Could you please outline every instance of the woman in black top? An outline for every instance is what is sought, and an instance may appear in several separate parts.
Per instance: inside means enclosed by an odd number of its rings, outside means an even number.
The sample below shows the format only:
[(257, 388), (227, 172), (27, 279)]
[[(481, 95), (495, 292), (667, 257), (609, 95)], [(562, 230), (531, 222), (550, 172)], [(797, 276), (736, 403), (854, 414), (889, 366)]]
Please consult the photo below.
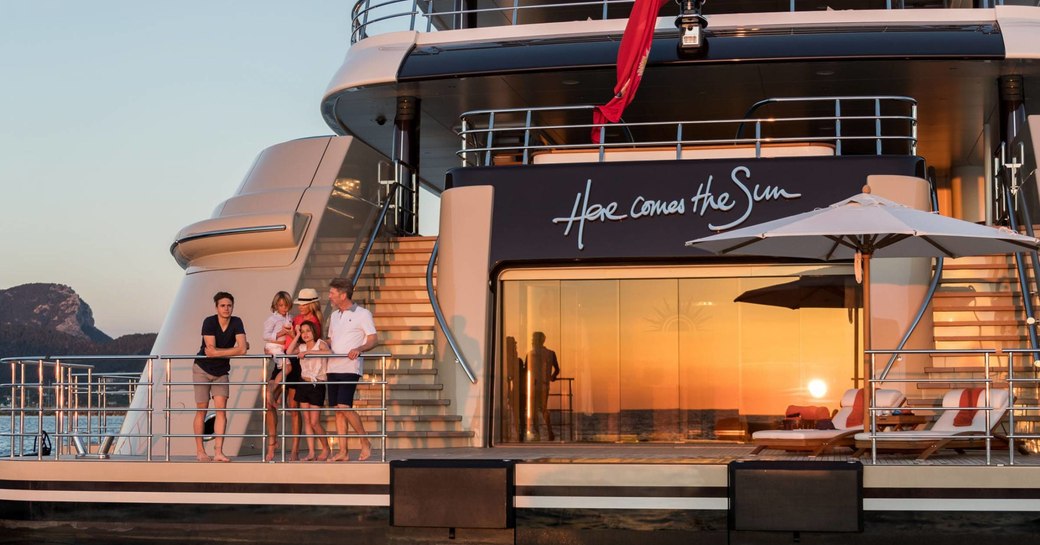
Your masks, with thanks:
[[(228, 292), (219, 292), (214, 295), (216, 314), (205, 319), (202, 325), (202, 343), (198, 355), (203, 357), (194, 359), (192, 378), (197, 409), (193, 425), (197, 449), (197, 460), (207, 462), (213, 460), (221, 462), (231, 461), (222, 453), (223, 437), (226, 426), (226, 414), (224, 410), (229, 396), (229, 384), (230, 358), (246, 354), (247, 344), (243, 322), (238, 317), (232, 316), (235, 298)], [(203, 440), (204, 424), (210, 398), (212, 398), (216, 413), (214, 425), (214, 455), (211, 459), (205, 451)]]

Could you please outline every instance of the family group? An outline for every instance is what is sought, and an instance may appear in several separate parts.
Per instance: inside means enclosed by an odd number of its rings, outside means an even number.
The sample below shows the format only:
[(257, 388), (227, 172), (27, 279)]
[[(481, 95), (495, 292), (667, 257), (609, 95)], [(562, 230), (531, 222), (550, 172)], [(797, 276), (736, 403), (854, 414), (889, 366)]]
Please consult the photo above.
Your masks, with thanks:
[[(264, 323), (264, 353), (273, 357), (275, 364), (268, 380), (265, 412), (267, 435), (265, 460), (273, 461), (277, 447), (276, 430), (278, 409), (287, 408), (292, 432), (289, 460), (299, 460), (301, 421), (308, 448), (304, 461), (344, 461), (348, 459), (347, 440), (348, 424), (360, 435), (361, 449), (358, 460), (363, 461), (371, 457), (371, 446), (359, 414), (352, 410), (356, 387), (363, 373), (361, 354), (376, 345), (376, 331), (371, 313), (353, 301), (354, 285), (349, 279), (337, 278), (329, 282), (329, 301), (335, 309), (324, 328), (318, 291), (309, 288), (301, 289), (294, 301), (288, 292), (280, 291), (273, 298), (270, 315)], [(246, 354), (248, 347), (243, 320), (233, 315), (234, 296), (222, 291), (213, 296), (217, 314), (205, 318), (202, 325), (202, 345), (194, 362), (192, 380), (196, 405), (194, 428), (198, 461), (231, 461), (223, 452), (227, 402), (229, 395), (230, 358)], [(334, 453), (320, 418), (325, 400), (335, 411), (335, 424), (339, 450)], [(211, 458), (206, 452), (203, 439), (206, 414), (211, 400), (216, 411), (214, 425), (214, 454)], [(289, 312), (294, 303), (300, 309), (295, 316)], [(334, 353), (337, 357), (321, 357)]]

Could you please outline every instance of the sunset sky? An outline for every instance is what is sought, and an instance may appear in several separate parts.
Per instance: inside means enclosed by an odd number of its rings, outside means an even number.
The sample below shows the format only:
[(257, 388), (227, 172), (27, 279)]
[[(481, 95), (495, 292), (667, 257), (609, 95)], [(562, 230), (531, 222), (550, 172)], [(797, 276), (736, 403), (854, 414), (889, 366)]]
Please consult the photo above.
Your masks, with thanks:
[(302, 137), (332, 133), (318, 114), (322, 94), (349, 46), (350, 2), (318, 0), (298, 3), (264, 0), (152, 2), (71, 1), (0, 2), (0, 182), (3, 188), (3, 265), (0, 269), (0, 290), (32, 281), (70, 284), (93, 309), (97, 327), (111, 336), (158, 330), (184, 273), (168, 253), (175, 234), (181, 227), (210, 216), (216, 205), (232, 195), (256, 155), (271, 144)]

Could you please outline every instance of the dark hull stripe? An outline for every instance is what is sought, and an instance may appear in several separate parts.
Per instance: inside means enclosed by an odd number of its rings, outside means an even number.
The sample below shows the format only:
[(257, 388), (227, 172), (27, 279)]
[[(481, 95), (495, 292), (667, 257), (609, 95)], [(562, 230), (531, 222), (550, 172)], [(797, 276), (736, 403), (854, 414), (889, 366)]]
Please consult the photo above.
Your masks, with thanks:
[(0, 482), (0, 489), (17, 490), (114, 492), (229, 493), (263, 493), (282, 494), (286, 493), (305, 494), (389, 494), (389, 485), (351, 484), (272, 483), (189, 483), (167, 482), (104, 482), (82, 481), (19, 481), (8, 480)]

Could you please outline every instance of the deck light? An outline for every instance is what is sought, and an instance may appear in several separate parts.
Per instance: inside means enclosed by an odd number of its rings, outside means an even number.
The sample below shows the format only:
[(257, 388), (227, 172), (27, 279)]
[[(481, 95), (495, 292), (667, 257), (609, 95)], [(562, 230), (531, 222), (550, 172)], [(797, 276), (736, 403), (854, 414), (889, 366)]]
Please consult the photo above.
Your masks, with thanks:
[(707, 27), (708, 22), (700, 13), (705, 0), (682, 0), (680, 13), (677, 17), (675, 24), (680, 32), (678, 46), (678, 52), (680, 56), (686, 56), (697, 55), (705, 53), (707, 44), (702, 30)]

